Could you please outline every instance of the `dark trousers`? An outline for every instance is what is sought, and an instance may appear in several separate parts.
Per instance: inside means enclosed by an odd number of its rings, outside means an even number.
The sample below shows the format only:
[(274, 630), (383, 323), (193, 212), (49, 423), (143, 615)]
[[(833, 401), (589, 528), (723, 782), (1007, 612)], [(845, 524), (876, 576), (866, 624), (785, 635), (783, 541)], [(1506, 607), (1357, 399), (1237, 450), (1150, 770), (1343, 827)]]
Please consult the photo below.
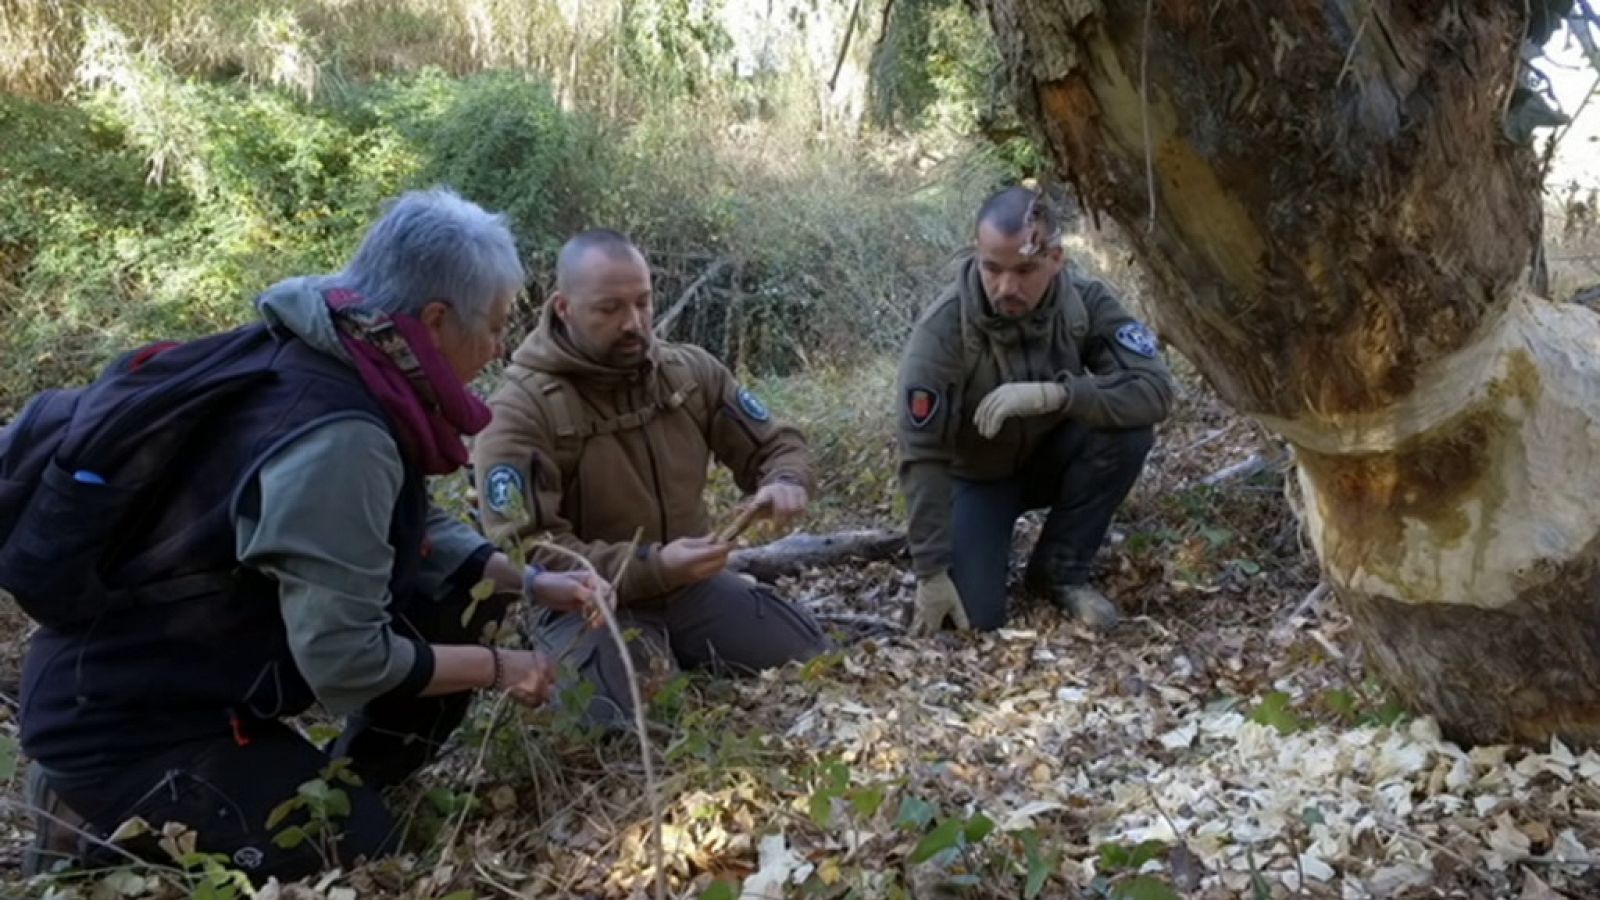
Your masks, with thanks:
[[(196, 850), (221, 854), (258, 884), (271, 876), (287, 882), (360, 857), (372, 858), (397, 851), (400, 831), (378, 792), (402, 780), (430, 760), (469, 710), (472, 694), (378, 699), (350, 719), (341, 735), (325, 752), (276, 719), (242, 721), (237, 733), (180, 743), (135, 765), (89, 783), (50, 777), (51, 786), (72, 810), (87, 821), (85, 831), (104, 838), (130, 818), (142, 817), (157, 833), (121, 844), (128, 852), (170, 864), (170, 856), (159, 846), (159, 832), (167, 822), (182, 823), (196, 832)], [(468, 624), (460, 620), (471, 598), (460, 590), (442, 602), (414, 604), (395, 618), (395, 631), (433, 643), (472, 643), (502, 618), (512, 597), (491, 597), (479, 604)], [(331, 760), (346, 757), (360, 784), (329, 782), (346, 794), (350, 813), (330, 816), (338, 837), (314, 835), (291, 847), (280, 846), (276, 838), (290, 827), (305, 826), (310, 820), (302, 810), (267, 828), (273, 809), (296, 796), (301, 784), (318, 779)], [(120, 853), (90, 841), (80, 841), (80, 860), (87, 865), (112, 865), (127, 861)]]
[[(828, 646), (820, 625), (806, 610), (774, 594), (768, 586), (752, 583), (725, 571), (704, 582), (621, 610), (619, 622), (625, 632), (633, 632), (630, 653), (648, 701), (649, 690), (683, 668), (711, 668), (746, 674), (817, 656)], [(548, 653), (559, 654), (566, 673), (560, 690), (564, 695), (581, 682), (594, 686), (584, 717), (591, 724), (610, 728), (631, 723), (632, 701), (621, 653), (606, 627), (586, 629), (581, 617), (571, 614), (547, 614), (539, 629), (539, 639)]]
[(1093, 559), (1107, 532), (1113, 515), (1131, 490), (1153, 444), (1153, 428), (1097, 431), (1075, 423), (1066, 423), (1051, 433), (1015, 476), (991, 481), (953, 480), (952, 575), (972, 627), (989, 631), (1003, 626), (1007, 618), (1007, 572), (1014, 524), (1024, 511), (1049, 507), (1049, 512), (1028, 565), (1027, 583), (1035, 590), (1051, 585), (1087, 584)]

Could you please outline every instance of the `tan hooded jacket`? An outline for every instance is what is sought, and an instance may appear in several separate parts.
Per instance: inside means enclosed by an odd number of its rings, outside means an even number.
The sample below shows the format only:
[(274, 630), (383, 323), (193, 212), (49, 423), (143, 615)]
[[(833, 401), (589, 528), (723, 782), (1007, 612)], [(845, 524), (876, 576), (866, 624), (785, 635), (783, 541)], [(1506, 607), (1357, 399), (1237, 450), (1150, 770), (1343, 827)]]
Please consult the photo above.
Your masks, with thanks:
[[(473, 443), (483, 525), (490, 538), (503, 546), (515, 537), (548, 539), (586, 557), (607, 580), (614, 577), (636, 529), (643, 528), (640, 546), (618, 590), (622, 603), (658, 596), (683, 586), (669, 581), (659, 564), (659, 546), (678, 538), (705, 536), (712, 528), (703, 499), (712, 456), (730, 469), (739, 488), (749, 493), (770, 482), (787, 480), (811, 489), (810, 458), (801, 432), (780, 422), (709, 353), (691, 345), (656, 343), (643, 367), (624, 371), (594, 362), (576, 350), (548, 303), (535, 330), (519, 348), (491, 400), (493, 422)], [(553, 568), (570, 568), (570, 561), (545, 549), (528, 555), (529, 560)]]

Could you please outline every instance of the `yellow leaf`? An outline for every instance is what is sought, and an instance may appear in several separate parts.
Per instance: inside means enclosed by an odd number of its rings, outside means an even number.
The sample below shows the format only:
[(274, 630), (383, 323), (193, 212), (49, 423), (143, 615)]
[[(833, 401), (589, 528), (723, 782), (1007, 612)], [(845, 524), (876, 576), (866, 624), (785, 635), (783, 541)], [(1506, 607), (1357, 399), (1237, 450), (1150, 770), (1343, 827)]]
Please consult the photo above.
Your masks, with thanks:
[(831, 887), (841, 881), (842, 873), (839, 865), (834, 859), (828, 858), (821, 863), (817, 871), (818, 876), (824, 884)]

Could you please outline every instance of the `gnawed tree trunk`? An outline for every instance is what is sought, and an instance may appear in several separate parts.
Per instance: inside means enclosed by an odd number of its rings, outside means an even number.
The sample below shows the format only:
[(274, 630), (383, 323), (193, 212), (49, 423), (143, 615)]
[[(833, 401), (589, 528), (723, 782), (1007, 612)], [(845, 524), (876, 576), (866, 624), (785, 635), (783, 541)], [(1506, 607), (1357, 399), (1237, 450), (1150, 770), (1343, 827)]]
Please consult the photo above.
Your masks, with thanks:
[(1117, 220), (1154, 278), (1157, 327), (1228, 400), (1295, 444), (1313, 543), (1377, 668), (1415, 710), (1435, 714), (1451, 735), (1472, 741), (1600, 738), (1600, 319), (1585, 308), (1551, 305), (1523, 288), (1539, 230), (1538, 166), (1532, 150), (1507, 142), (1501, 130), (1527, 25), (1524, 0), (1275, 0), (1053, 0), (987, 0), (1024, 115), (1087, 208)]

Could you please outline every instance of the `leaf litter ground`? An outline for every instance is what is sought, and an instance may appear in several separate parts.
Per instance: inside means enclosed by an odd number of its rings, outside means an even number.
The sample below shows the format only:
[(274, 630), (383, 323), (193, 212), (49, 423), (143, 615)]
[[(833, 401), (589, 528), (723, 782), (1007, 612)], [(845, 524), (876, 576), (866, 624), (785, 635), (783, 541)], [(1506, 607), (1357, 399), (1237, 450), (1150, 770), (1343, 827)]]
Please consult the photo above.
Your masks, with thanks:
[[(673, 897), (1521, 897), (1600, 897), (1600, 755), (1563, 748), (1459, 747), (1441, 738), (1432, 720), (1408, 715), (1365, 678), (1336, 601), (1315, 602), (1317, 575), (1295, 522), (1280, 447), (1194, 389), (1168, 427), (1104, 554), (1102, 582), (1128, 616), (1115, 634), (1098, 638), (1017, 591), (1012, 627), (990, 635), (949, 634), (914, 642), (900, 632), (913, 588), (899, 561), (811, 571), (782, 585), (832, 627), (839, 649), (813, 662), (752, 678), (655, 676), (651, 740), (663, 782), (665, 866)], [(406, 820), (408, 855), (260, 891), (267, 898), (542, 896), (651, 897), (654, 878), (649, 809), (634, 735), (590, 733), (564, 712), (491, 716), (487, 701), (436, 763), (390, 799)], [(0, 817), (0, 895), (103, 898), (174, 896), (204, 888), (202, 875), (153, 869), (21, 881), (14, 867), (31, 829), (12, 775)], [(1265, 471), (1206, 487), (1205, 478), (1258, 454)], [(14, 671), (0, 667), (8, 702), (0, 712), (7, 735), (15, 736)], [(1018, 526), (1019, 555), (1037, 532), (1036, 516)]]

